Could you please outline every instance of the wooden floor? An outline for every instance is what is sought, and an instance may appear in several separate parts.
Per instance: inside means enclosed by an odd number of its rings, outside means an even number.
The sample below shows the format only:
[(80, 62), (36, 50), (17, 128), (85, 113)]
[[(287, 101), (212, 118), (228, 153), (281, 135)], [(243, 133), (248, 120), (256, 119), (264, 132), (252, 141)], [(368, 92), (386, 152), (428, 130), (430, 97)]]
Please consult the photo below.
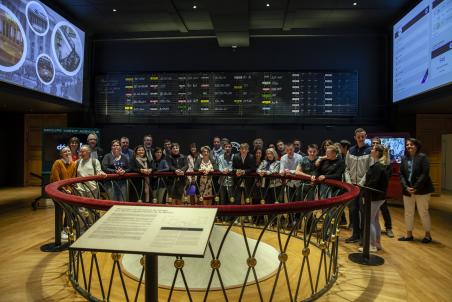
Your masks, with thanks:
[[(384, 250), (377, 254), (385, 258), (385, 265), (378, 267), (365, 267), (350, 262), (347, 257), (350, 252), (356, 251), (357, 245), (344, 243), (343, 239), (349, 236), (348, 231), (341, 231), (340, 260), (340, 274), (338, 280), (331, 290), (319, 301), (452, 301), (452, 194), (448, 193), (441, 196), (432, 198), (431, 207), (433, 243), (427, 245), (420, 243), (423, 233), (417, 216), (414, 234), (416, 242), (398, 242), (395, 238), (391, 239), (384, 236), (382, 242)], [(0, 189), (0, 301), (83, 301), (67, 282), (65, 274), (67, 258), (66, 253), (43, 253), (38, 249), (41, 245), (51, 242), (53, 237), (53, 208), (31, 211), (30, 202), (41, 193), (38, 187), (15, 189)], [(404, 234), (403, 209), (398, 207), (390, 207), (396, 237)], [(282, 298), (274, 300), (287, 301)]]

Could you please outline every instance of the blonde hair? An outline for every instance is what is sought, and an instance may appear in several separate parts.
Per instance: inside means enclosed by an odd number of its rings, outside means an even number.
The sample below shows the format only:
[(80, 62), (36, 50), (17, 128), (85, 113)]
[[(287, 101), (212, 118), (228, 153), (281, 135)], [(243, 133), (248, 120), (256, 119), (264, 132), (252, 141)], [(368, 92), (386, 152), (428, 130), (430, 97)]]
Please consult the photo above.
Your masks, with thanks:
[(384, 165), (388, 165), (390, 164), (390, 160), (389, 149), (383, 145), (381, 144), (376, 144), (374, 147), (379, 154), (380, 155), (378, 161), (379, 162)]
[(381, 163), (385, 165), (390, 165), (390, 161), (389, 148), (388, 148), (384, 146), (382, 147), (384, 148), (381, 158), (379, 159), (380, 163)]
[(336, 145), (332, 144), (334, 145), (328, 145), (326, 148), (326, 150), (331, 150), (335, 152), (337, 154), (339, 153), (339, 149)]
[(274, 160), (279, 160), (278, 154), (277, 153), (275, 149), (273, 148), (269, 148), (267, 149), (266, 150), (266, 154), (265, 159), (267, 159), (267, 153), (271, 152), (273, 154), (274, 158)]

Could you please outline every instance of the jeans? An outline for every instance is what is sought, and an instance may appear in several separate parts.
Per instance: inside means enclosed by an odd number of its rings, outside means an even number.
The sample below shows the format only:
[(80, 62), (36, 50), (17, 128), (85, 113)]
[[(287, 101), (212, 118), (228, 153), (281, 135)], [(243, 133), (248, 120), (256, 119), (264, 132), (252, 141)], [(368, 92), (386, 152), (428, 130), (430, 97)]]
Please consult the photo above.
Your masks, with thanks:
[(384, 200), (380, 200), (376, 201), (372, 201), (371, 204), (370, 226), (370, 244), (374, 246), (378, 243), (380, 243), (381, 229), (379, 222), (379, 212), (381, 205), (386, 201)]

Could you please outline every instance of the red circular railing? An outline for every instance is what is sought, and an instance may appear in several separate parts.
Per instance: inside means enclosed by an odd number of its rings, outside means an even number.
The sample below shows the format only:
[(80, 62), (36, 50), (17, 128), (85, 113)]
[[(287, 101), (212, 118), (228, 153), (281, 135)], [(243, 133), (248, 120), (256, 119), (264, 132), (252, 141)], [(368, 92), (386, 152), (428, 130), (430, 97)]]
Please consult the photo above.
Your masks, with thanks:
[[(143, 175), (136, 173), (128, 173), (122, 176), (110, 174), (105, 177), (99, 176), (94, 176), (74, 178), (58, 181), (50, 184), (45, 187), (45, 192), (54, 200), (79, 206), (101, 210), (107, 210), (114, 205), (154, 206), (199, 207), (205, 207), (218, 208), (218, 215), (259, 215), (306, 211), (331, 207), (335, 205), (344, 203), (353, 199), (359, 195), (359, 188), (350, 184), (335, 180), (325, 180), (321, 182), (344, 190), (346, 193), (334, 197), (317, 200), (298, 202), (267, 204), (223, 205), (177, 205), (130, 202), (97, 199), (72, 195), (59, 190), (63, 187), (68, 186), (87, 181), (99, 181), (143, 177)], [(299, 176), (281, 176), (277, 174), (270, 176), (272, 177), (290, 180), (302, 180), (309, 181), (309, 177)], [(155, 177), (164, 176), (171, 176), (178, 177), (172, 172), (158, 172), (151, 175)], [(188, 176), (204, 175), (204, 173), (198, 172), (188, 172), (183, 175)], [(232, 174), (224, 174), (220, 172), (213, 172), (208, 175), (225, 176), (235, 176)], [(260, 177), (258, 174), (254, 173), (243, 177)]]

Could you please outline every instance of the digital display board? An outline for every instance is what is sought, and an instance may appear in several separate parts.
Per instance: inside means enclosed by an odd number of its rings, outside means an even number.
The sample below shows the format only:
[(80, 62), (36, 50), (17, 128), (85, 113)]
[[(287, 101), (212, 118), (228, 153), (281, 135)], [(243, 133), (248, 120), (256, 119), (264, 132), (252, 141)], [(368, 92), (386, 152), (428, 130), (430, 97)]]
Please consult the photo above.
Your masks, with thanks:
[(393, 103), (421, 93), (452, 83), (452, 1), (448, 0), (423, 0), (395, 24), (393, 28)]
[(44, 4), (39, 1), (17, 0), (0, 0), (0, 81), (16, 85), (79, 103), (82, 103), (83, 93), (83, 68), (85, 33)]
[(358, 107), (358, 73), (353, 71), (330, 72), (322, 71), (302, 71), (298, 72), (209, 72), (187, 73), (154, 73), (128, 74), (124, 73), (101, 75), (96, 77), (95, 111), (98, 118), (104, 117), (112, 121), (126, 117), (131, 121), (146, 117), (196, 117), (237, 118), (277, 116), (281, 117), (290, 116), (296, 117), (311, 116), (356, 116)]

